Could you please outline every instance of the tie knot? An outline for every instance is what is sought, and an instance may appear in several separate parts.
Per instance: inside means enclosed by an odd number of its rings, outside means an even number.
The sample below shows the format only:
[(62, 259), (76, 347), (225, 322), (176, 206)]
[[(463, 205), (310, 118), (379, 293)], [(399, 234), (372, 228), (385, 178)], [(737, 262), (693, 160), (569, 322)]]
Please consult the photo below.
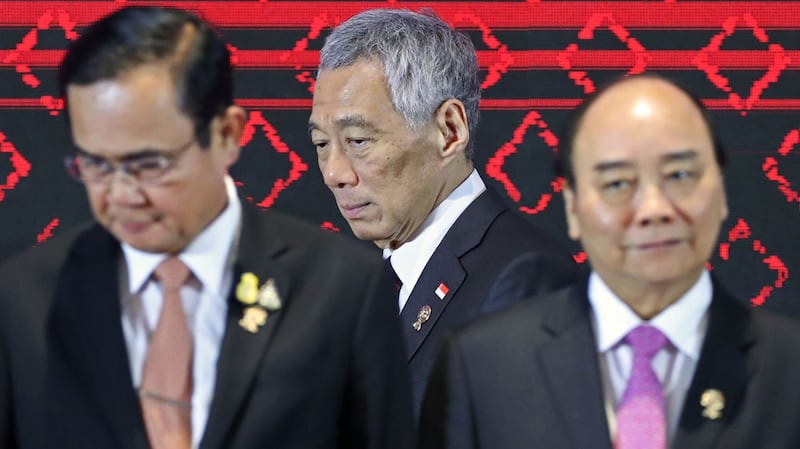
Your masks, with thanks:
[(172, 256), (166, 259), (154, 270), (154, 274), (165, 290), (176, 290), (186, 283), (190, 273), (189, 268), (177, 257)]
[(635, 356), (643, 356), (650, 359), (664, 346), (667, 340), (665, 335), (655, 327), (648, 325), (640, 325), (632, 330), (626, 335), (625, 339), (632, 348)]

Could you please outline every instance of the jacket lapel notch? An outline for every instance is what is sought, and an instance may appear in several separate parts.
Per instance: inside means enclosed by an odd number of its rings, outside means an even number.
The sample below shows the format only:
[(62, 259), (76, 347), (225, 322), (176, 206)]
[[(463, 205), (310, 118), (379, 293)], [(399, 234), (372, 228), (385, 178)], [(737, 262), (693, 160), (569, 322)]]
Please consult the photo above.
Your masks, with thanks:
[[(710, 310), (709, 325), (692, 382), (686, 396), (673, 447), (715, 447), (724, 432), (738, 412), (749, 378), (753, 374), (748, 372), (746, 353), (752, 342), (753, 336), (748, 324), (750, 311), (745, 306), (722, 291), (719, 285), (714, 284), (715, 295)], [(722, 398), (722, 408), (715, 407), (714, 402), (719, 406), (719, 400), (708, 402), (703, 401), (703, 396), (712, 394)]]
[(137, 395), (134, 388), (120, 318), (121, 314), (119, 276), (121, 257), (118, 244), (106, 232), (93, 230), (76, 240), (75, 248), (62, 276), (57, 293), (54, 316), (64, 317), (51, 325), (53, 346), (63, 348), (57, 356), (74, 369), (75, 375), (83, 378), (78, 381), (88, 390), (90, 399), (94, 400), (121, 448), (147, 448), (144, 426)]
[(568, 297), (562, 298), (560, 303), (550, 309), (544, 323), (545, 330), (552, 334), (553, 338), (540, 352), (540, 365), (553, 395), (554, 405), (561, 415), (565, 434), (571, 436), (574, 449), (611, 449), (610, 435), (605, 414), (604, 400), (594, 334), (591, 324), (590, 307), (585, 297), (585, 289), (574, 288)]
[[(234, 280), (228, 299), (228, 309), (225, 332), (217, 365), (217, 375), (213, 398), (209, 413), (208, 422), (200, 445), (200, 449), (220, 449), (226, 447), (226, 439), (235, 425), (236, 419), (246, 407), (248, 393), (252, 388), (257, 373), (265, 357), (270, 341), (281, 321), (283, 315), (282, 310), (290, 306), (289, 302), (291, 286), (291, 279), (287, 271), (283, 270), (274, 260), (269, 260), (271, 252), (257, 256), (261, 259), (249, 264), (244, 260), (234, 266)], [(281, 303), (278, 310), (267, 310), (259, 305), (245, 305), (237, 299), (236, 289), (243, 273), (254, 273), (259, 279), (259, 287), (263, 287), (270, 280), (276, 290)], [(255, 327), (249, 326), (243, 322), (249, 308), (266, 310), (266, 322)], [(253, 270), (245, 269), (243, 265), (254, 266)]]
[[(407, 359), (411, 360), (440, 318), (450, 301), (456, 293), (465, 279), (466, 275), (457, 258), (446, 257), (445, 252), (441, 252), (429, 261), (404, 307), (400, 315), (401, 323), (406, 343)], [(423, 320), (422, 316), (426, 307), (430, 310), (428, 318)]]

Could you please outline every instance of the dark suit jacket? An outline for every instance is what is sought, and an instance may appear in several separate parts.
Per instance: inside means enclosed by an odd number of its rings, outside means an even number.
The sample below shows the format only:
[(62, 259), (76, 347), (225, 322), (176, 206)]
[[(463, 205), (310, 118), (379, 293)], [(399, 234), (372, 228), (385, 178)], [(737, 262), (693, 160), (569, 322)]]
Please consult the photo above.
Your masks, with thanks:
[[(401, 324), (406, 338), (408, 363), (411, 368), (415, 410), (419, 411), (426, 384), (441, 344), (448, 332), (473, 320), (481, 314), (497, 310), (523, 298), (510, 295), (490, 295), (490, 289), (498, 275), (511, 260), (524, 253), (536, 261), (530, 264), (531, 271), (524, 273), (530, 280), (530, 284), (538, 286), (539, 292), (550, 291), (571, 283), (575, 279), (577, 266), (567, 252), (541, 231), (508, 209), (496, 193), (487, 189), (458, 218), (428, 261), (401, 314)], [(420, 310), (426, 304), (432, 312), (430, 317), (417, 332), (413, 326)], [(442, 300), (435, 292), (442, 282), (449, 290)]]
[[(568, 288), (518, 305), (493, 318), (477, 323), (449, 342), (438, 362), (424, 409), (420, 435), (423, 449), (489, 449), (611, 449), (590, 309), (585, 281)], [(754, 310), (730, 296), (715, 283), (708, 330), (694, 377), (690, 386), (672, 447), (676, 449), (783, 449), (800, 448), (800, 357), (800, 325), (763, 310)], [(725, 402), (721, 418), (713, 420), (704, 417), (700, 399), (703, 392), (711, 387), (724, 393)]]
[[(215, 391), (200, 449), (297, 448), (406, 448), (414, 445), (410, 386), (389, 272), (379, 257), (359, 245), (273, 212), (261, 212), (245, 206), (233, 288), (243, 272), (253, 272), (262, 281), (273, 277), (284, 304), (255, 335), (237, 325), (244, 309), (231, 292), (227, 322), (218, 363)], [(4, 448), (104, 448), (144, 449), (148, 447), (137, 396), (132, 383), (121, 323), (117, 273), (122, 255), (119, 243), (97, 225), (53, 241), (8, 262), (0, 270), (0, 444)]]

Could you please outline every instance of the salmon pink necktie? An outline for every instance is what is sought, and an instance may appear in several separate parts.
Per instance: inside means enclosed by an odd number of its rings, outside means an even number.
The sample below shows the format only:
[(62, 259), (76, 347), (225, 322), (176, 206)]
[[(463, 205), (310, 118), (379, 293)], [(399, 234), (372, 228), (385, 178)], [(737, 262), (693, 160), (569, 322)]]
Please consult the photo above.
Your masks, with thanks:
[(178, 257), (169, 257), (156, 268), (154, 276), (161, 283), (163, 290), (163, 304), (157, 324), (151, 338), (144, 366), (139, 396), (151, 449), (189, 449), (191, 445), (191, 410), (193, 339), (188, 326), (180, 295), (180, 289), (189, 278), (190, 270)]

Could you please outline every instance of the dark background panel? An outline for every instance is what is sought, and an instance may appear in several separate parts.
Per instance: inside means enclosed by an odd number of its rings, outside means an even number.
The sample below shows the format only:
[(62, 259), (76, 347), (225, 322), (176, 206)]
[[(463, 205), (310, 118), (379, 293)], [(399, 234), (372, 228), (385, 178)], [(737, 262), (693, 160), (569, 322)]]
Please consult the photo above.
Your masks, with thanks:
[[(687, 86), (710, 107), (712, 119), (731, 157), (725, 172), (730, 212), (711, 262), (712, 271), (745, 300), (800, 318), (800, 142), (800, 104), (800, 6), (795, 2), (766, 1), (686, 2), (583, 2), (555, 1), (533, 2), (313, 2), (187, 1), (178, 3), (214, 20), (222, 35), (235, 47), (237, 100), (249, 110), (253, 132), (243, 148), (241, 160), (231, 171), (243, 196), (258, 204), (281, 210), (351, 236), (318, 172), (315, 153), (306, 133), (311, 99), (310, 89), (319, 50), (332, 25), (367, 7), (430, 7), (468, 34), (477, 47), (485, 87), (482, 118), (477, 135), (475, 163), (489, 187), (502, 193), (509, 205), (580, 257), (580, 246), (566, 238), (562, 196), (555, 187), (550, 158), (558, 145), (546, 140), (547, 133), (558, 135), (571, 110), (588, 92), (569, 77), (579, 71), (594, 87), (631, 69), (665, 74)], [(82, 186), (67, 178), (61, 160), (72, 148), (56, 93), (55, 71), (67, 42), (65, 28), (79, 33), (92, 19), (127, 2), (110, 1), (0, 1), (0, 239), (0, 260), (91, 218)], [(720, 67), (719, 72), (727, 81), (731, 92), (714, 83), (697, 59), (702, 56)], [(724, 23), (736, 23), (718, 51), (707, 48), (714, 37), (724, 33)], [(783, 66), (756, 94), (752, 89), (778, 60)], [(755, 100), (747, 106), (729, 99), (729, 92)], [(521, 143), (510, 146), (514, 132), (528, 126)], [(289, 183), (278, 193), (275, 184)]]

